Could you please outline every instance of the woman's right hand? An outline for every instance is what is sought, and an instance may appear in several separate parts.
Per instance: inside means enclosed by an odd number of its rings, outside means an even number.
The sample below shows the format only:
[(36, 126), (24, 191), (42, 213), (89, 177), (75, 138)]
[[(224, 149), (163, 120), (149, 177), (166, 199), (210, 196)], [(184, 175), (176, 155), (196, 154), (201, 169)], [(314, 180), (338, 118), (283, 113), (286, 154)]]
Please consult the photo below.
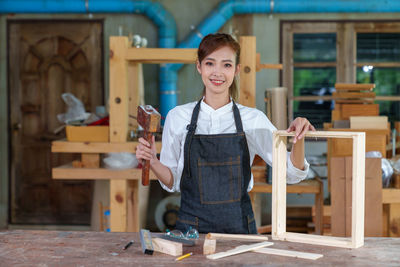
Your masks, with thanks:
[(156, 161), (158, 161), (157, 156), (157, 152), (155, 144), (155, 138), (153, 135), (151, 139), (151, 144), (143, 138), (139, 138), (138, 142), (139, 142), (138, 146), (136, 148), (136, 158), (139, 160), (149, 160), (151, 165)]

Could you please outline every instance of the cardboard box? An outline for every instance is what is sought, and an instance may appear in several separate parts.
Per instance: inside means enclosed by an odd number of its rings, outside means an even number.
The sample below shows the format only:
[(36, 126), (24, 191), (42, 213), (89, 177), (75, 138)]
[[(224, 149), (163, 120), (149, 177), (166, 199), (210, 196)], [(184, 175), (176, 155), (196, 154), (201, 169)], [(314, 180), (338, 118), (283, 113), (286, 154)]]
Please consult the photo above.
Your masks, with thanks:
[(66, 126), (66, 136), (68, 141), (73, 142), (109, 142), (109, 126)]

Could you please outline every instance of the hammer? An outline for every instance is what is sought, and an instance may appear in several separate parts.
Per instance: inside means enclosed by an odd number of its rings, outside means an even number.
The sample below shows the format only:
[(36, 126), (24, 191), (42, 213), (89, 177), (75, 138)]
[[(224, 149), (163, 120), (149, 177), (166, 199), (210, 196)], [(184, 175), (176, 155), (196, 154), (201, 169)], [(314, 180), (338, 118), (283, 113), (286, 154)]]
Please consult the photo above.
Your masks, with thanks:
[[(160, 123), (161, 115), (150, 105), (138, 105), (137, 119), (138, 123), (144, 130), (144, 137), (146, 141), (151, 142), (152, 133), (157, 132), (160, 128)], [(147, 159), (143, 165), (142, 174), (142, 185), (149, 185), (149, 177), (150, 163)]]

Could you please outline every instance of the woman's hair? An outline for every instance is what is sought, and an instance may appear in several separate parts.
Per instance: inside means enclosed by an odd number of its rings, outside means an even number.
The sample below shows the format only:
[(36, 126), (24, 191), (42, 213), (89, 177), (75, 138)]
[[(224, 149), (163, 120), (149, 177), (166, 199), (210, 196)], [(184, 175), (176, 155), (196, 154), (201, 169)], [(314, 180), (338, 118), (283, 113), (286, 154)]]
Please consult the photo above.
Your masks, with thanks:
[[(240, 54), (240, 46), (238, 42), (230, 35), (225, 33), (217, 33), (213, 34), (209, 34), (203, 38), (198, 48), (197, 55), (198, 61), (201, 65), (202, 60), (209, 55), (220, 48), (227, 46), (231, 48), (236, 54), (236, 63), (235, 68), (239, 64)], [(239, 95), (238, 87), (237, 84), (236, 79), (234, 79), (229, 89), (229, 93), (233, 100), (236, 101)], [(205, 93), (205, 87), (203, 90), (203, 96)]]

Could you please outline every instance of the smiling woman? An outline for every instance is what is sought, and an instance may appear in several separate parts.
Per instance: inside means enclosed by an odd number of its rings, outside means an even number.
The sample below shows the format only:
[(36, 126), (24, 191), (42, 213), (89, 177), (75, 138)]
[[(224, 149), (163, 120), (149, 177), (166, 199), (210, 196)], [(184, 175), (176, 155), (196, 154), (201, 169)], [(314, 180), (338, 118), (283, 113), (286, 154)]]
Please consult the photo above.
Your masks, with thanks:
[[(272, 165), (272, 134), (276, 129), (262, 111), (235, 103), (238, 93), (234, 77), (239, 73), (240, 46), (229, 34), (220, 33), (207, 35), (201, 42), (198, 51), (197, 69), (201, 76), (204, 86), (203, 97), (198, 101), (175, 107), (168, 114), (165, 121), (162, 139), (162, 148), (160, 160), (157, 160), (154, 136), (151, 143), (140, 138), (136, 153), (138, 159), (150, 160), (151, 168), (158, 178), (162, 187), (169, 192), (181, 191), (181, 203), (176, 228), (184, 232), (194, 227), (201, 233), (215, 232), (253, 234), (257, 232), (250, 199), (248, 192), (253, 188), (253, 178), (251, 174), (251, 165), (256, 154)], [(306, 177), (309, 166), (304, 157), (304, 143), (302, 138), (308, 130), (315, 129), (305, 118), (296, 118), (287, 130), (295, 132), (294, 144), (291, 153), (288, 153), (287, 178), (288, 183), (297, 183)]]

